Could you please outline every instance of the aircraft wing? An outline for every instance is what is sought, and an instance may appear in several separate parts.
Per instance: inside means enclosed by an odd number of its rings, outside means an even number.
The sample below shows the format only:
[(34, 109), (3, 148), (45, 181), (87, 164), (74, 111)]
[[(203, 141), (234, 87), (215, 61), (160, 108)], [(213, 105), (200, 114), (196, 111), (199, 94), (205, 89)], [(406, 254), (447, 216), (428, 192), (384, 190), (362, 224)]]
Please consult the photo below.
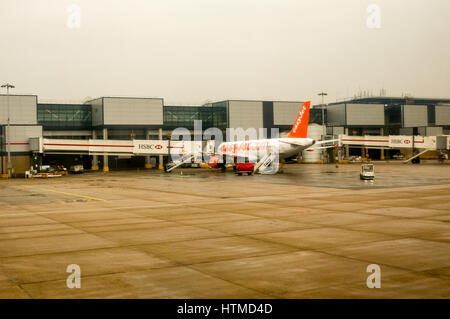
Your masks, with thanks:
[(310, 150), (315, 149), (313, 150), (324, 149), (333, 148), (334, 146), (333, 144), (332, 146), (318, 147), (310, 147), (305, 150)]
[(329, 140), (319, 141), (314, 144), (314, 145), (318, 145), (337, 142), (340, 140), (336, 139), (331, 139), (333, 140)]
[(300, 142), (298, 142), (293, 139), (292, 140), (290, 139), (284, 139), (280, 140), (280, 143), (284, 143), (298, 146), (304, 146), (304, 144)]
[[(318, 149), (323, 149), (334, 148), (336, 145), (335, 141), (336, 143), (338, 140), (339, 139), (335, 139), (331, 140), (326, 140), (317, 142), (312, 146), (305, 150)], [(331, 145), (319, 146), (325, 144), (330, 144), (328, 143), (332, 143)], [(315, 147), (318, 146), (320, 147)]]

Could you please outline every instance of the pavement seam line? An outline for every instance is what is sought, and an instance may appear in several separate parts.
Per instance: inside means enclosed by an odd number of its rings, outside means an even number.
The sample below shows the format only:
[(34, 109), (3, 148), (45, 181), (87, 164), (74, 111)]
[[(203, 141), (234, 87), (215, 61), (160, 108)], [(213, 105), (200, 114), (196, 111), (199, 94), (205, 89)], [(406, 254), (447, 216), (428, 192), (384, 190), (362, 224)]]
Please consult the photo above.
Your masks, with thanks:
[(42, 190), (50, 192), (52, 192), (65, 195), (84, 198), (92, 200), (99, 201), (107, 202), (107, 200), (90, 196), (73, 193), (59, 191), (41, 187), (31, 186), (27, 185), (22, 187), (27, 188), (29, 188)]

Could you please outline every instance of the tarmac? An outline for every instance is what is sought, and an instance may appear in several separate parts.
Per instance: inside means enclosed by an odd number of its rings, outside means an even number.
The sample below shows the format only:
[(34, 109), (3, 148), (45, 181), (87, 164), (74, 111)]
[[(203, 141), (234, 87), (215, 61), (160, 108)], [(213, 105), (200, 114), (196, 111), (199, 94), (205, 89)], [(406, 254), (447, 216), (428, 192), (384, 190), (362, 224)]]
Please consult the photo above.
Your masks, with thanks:
[[(360, 181), (358, 164), (332, 165), (286, 164), (281, 175), (235, 176), (231, 170), (225, 173), (210, 169), (178, 169), (170, 174), (155, 170), (97, 172), (49, 179), (13, 179), (0, 181), (0, 298), (450, 298), (450, 165), (426, 164), (375, 163), (376, 176), (374, 182)], [(80, 266), (80, 288), (69, 288), (67, 267), (74, 264)], [(368, 265), (378, 264), (380, 271), (380, 288), (369, 288), (367, 282), (372, 273), (367, 271)]]

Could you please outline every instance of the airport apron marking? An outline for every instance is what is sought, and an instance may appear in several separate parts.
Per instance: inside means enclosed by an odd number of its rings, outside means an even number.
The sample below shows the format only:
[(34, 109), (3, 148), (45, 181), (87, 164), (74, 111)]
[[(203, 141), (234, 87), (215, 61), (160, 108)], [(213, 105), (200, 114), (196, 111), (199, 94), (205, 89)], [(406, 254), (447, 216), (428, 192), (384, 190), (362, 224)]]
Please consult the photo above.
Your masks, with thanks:
[(107, 202), (106, 201), (105, 199), (104, 199), (83, 195), (72, 193), (64, 192), (50, 189), (41, 187), (31, 186), (25, 186), (23, 187), (29, 188), (33, 188), (51, 192), (53, 192), (65, 195), (71, 196), (84, 198), (92, 200), (101, 201)]

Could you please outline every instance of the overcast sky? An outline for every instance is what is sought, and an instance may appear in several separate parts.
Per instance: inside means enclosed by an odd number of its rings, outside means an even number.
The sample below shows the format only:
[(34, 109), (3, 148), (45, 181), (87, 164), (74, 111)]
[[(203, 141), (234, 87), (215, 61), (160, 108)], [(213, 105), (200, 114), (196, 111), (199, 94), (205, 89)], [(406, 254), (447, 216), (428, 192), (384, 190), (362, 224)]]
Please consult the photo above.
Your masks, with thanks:
[[(209, 101), (228, 99), (311, 100), (315, 103), (321, 101), (316, 94), (323, 90), (329, 93), (328, 102), (352, 96), (360, 90), (370, 91), (377, 96), (383, 87), (388, 95), (407, 93), (417, 97), (450, 97), (450, 0), (380, 0), (376, 1), (354, 0), (135, 0), (0, 0), (0, 26), (1, 34), (0, 61), (0, 82), (10, 82), (16, 85), (15, 94), (37, 94), (40, 101), (83, 101), (86, 97), (111, 96), (135, 96), (164, 97), (166, 105), (199, 104)], [(366, 9), (373, 2), (381, 9), (380, 19)], [(70, 4), (77, 4), (81, 11), (80, 27), (77, 28), (75, 12)], [(367, 19), (371, 27), (379, 21), (380, 28), (368, 28)]]

